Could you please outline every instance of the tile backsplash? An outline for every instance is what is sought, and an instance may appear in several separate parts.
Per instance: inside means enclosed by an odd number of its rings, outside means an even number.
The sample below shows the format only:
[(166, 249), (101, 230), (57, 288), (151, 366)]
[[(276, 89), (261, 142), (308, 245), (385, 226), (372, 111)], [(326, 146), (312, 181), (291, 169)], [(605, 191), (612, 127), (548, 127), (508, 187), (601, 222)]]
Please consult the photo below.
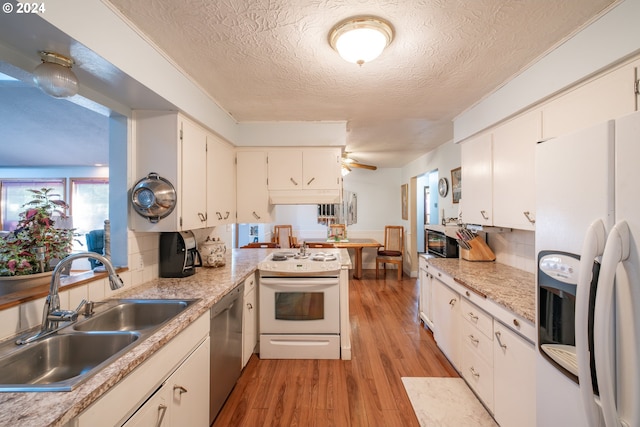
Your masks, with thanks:
[(535, 256), (535, 233), (532, 231), (518, 230), (515, 229), (510, 232), (500, 233), (490, 233), (487, 237), (487, 242), (495, 254), (497, 262), (535, 274), (536, 263)]

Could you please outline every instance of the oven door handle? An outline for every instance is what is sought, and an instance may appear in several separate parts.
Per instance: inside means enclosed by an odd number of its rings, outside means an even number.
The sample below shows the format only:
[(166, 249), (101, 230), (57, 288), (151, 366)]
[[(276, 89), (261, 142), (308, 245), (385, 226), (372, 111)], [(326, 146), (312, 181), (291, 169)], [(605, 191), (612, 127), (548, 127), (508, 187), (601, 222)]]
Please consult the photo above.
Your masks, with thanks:
[(339, 285), (339, 278), (307, 278), (285, 277), (280, 277), (276, 278), (270, 277), (260, 277), (260, 285), (275, 286), (282, 288), (287, 288), (295, 286), (324, 286)]

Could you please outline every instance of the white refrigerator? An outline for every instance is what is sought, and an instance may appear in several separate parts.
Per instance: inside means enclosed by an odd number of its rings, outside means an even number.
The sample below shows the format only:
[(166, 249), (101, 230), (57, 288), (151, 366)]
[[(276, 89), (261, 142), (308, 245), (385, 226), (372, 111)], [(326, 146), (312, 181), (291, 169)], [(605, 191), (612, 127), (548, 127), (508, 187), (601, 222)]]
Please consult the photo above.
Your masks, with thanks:
[(537, 323), (538, 331), (536, 371), (536, 405), (537, 425), (546, 427), (561, 426), (640, 426), (640, 289), (640, 256), (637, 248), (640, 237), (640, 112), (571, 134), (539, 143), (536, 148), (536, 253), (538, 257)]

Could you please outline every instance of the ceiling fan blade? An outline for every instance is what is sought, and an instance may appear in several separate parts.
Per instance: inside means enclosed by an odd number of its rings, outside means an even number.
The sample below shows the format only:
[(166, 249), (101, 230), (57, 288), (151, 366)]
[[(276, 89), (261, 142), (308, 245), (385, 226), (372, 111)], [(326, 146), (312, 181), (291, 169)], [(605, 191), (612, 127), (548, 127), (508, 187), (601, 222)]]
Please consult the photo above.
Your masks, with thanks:
[(377, 170), (377, 167), (375, 166), (364, 164), (359, 163), (355, 162), (352, 162), (347, 165), (350, 167), (355, 168), (359, 168), (371, 170)]

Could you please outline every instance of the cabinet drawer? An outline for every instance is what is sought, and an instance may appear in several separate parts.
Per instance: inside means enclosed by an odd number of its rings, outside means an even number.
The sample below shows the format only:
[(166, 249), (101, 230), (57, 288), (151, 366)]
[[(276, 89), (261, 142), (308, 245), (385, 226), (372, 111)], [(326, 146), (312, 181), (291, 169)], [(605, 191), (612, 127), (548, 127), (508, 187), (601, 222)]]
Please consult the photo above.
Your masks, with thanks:
[(479, 333), (478, 329), (468, 322), (463, 322), (462, 327), (462, 340), (464, 344), (466, 352), (473, 352), (477, 354), (486, 362), (491, 366), (493, 366), (493, 341), (489, 339), (483, 334)]
[(489, 410), (492, 414), (494, 410), (494, 389), (493, 368), (475, 352), (471, 351), (464, 351), (462, 357), (462, 366), (461, 373), (470, 386), (474, 389), (478, 396)]
[(252, 291), (255, 289), (256, 282), (256, 278), (255, 274), (251, 275), (245, 279), (244, 284), (244, 296), (246, 296)]
[(461, 298), (461, 310), (462, 316), (468, 322), (475, 327), (490, 340), (493, 340), (493, 318), (488, 314), (464, 298)]

